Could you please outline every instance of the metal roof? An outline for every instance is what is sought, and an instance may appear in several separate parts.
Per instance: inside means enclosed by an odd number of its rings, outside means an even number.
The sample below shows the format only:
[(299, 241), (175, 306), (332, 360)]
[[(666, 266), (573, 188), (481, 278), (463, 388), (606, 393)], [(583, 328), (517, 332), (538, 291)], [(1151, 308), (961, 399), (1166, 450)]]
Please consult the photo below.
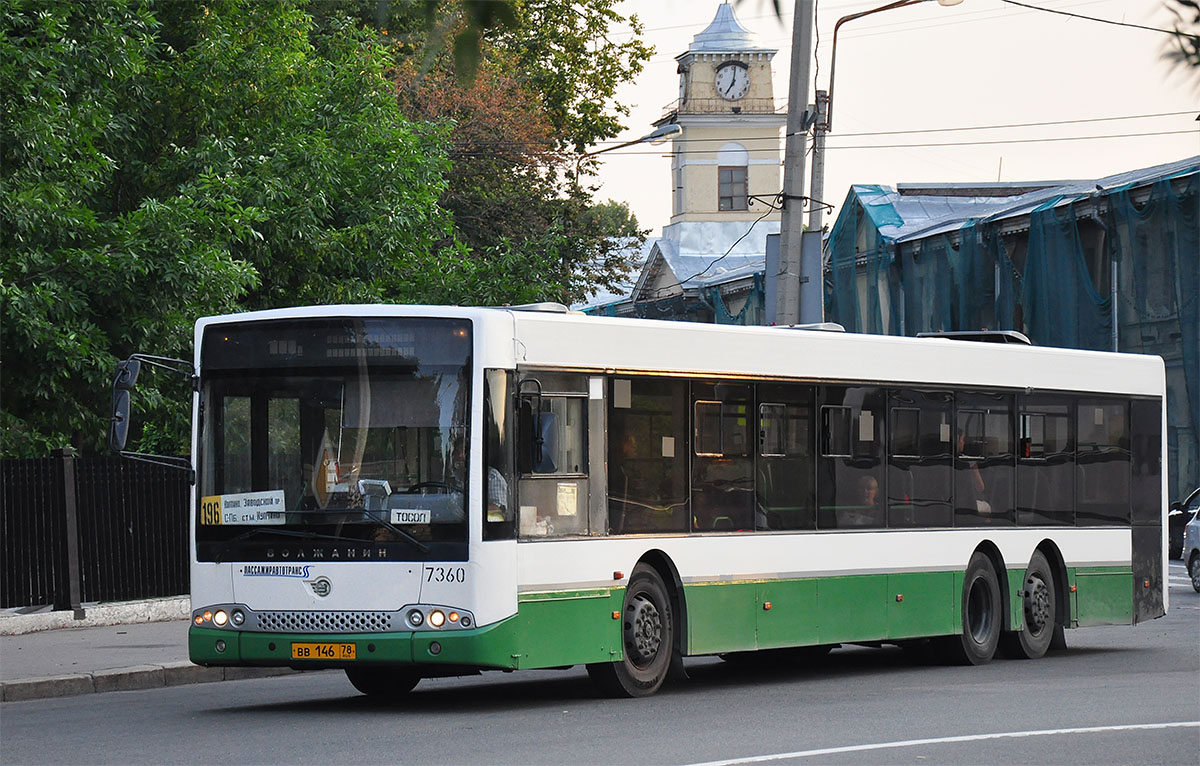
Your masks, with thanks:
[(694, 37), (686, 53), (775, 50), (765, 48), (760, 44), (758, 35), (743, 27), (737, 19), (730, 5), (726, 2), (719, 6), (715, 17), (708, 27)]
[[(1010, 187), (1025, 192), (1008, 196), (996, 196), (1006, 184), (988, 184), (989, 196), (957, 196), (951, 193), (956, 189), (980, 189), (979, 183), (919, 185), (920, 190), (945, 190), (947, 194), (909, 194), (881, 185), (853, 185), (849, 196), (856, 198), (882, 237), (895, 242), (910, 241), (957, 230), (972, 222), (990, 221), (1026, 215), (1038, 208), (1063, 205), (1099, 194), (1106, 194), (1200, 171), (1200, 155), (1170, 163), (1087, 180), (1045, 182), (1041, 184), (1014, 182)], [(1032, 186), (1043, 187), (1032, 191), (1023, 191)]]

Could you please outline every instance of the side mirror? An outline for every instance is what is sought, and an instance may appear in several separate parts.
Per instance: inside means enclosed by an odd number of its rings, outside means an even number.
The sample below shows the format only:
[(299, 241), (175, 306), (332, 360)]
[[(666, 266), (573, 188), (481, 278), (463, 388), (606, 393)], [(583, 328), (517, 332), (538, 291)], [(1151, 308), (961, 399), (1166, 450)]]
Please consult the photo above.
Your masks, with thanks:
[(133, 358), (129, 359), (116, 364), (113, 386), (114, 391), (119, 390), (131, 390), (135, 387), (141, 366), (140, 360)]
[(112, 403), (112, 414), (108, 437), (108, 445), (110, 450), (117, 453), (123, 452), (127, 443), (131, 408), (130, 393), (129, 389), (114, 389)]
[(518, 416), (519, 441), (518, 448), (519, 469), (521, 473), (554, 473), (557, 469), (553, 457), (556, 453), (556, 443), (555, 414), (548, 412), (535, 410), (537, 399), (527, 398), (521, 401)]

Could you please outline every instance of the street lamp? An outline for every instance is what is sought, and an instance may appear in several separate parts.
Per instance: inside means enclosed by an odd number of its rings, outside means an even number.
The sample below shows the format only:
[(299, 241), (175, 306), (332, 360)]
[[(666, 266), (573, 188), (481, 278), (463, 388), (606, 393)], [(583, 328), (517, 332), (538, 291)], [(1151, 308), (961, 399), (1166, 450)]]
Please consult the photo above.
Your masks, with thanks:
[[(831, 132), (838, 32), (843, 24), (869, 15), (935, 0), (897, 0), (879, 7), (842, 17), (835, 23), (831, 51), (831, 61), (828, 92), (816, 91), (817, 120), (814, 126), (814, 142), (811, 196), (815, 201), (809, 212), (809, 229), (818, 231), (822, 229), (825, 206), (819, 203), (823, 196), (823, 189), (825, 134)], [(936, 0), (939, 6), (948, 7), (959, 5), (964, 0)]]
[(645, 143), (653, 145), (659, 145), (682, 134), (683, 129), (680, 125), (673, 123), (668, 123), (639, 138), (612, 146), (582, 154), (581, 157), (590, 157), (634, 145)]

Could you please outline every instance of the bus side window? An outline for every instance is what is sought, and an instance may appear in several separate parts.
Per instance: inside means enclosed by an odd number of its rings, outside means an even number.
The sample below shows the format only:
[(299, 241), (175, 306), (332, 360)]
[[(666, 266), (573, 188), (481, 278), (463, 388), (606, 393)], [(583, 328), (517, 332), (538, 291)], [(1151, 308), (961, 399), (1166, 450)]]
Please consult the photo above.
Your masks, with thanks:
[(824, 529), (847, 528), (884, 528), (886, 521), (882, 430), (886, 391), (877, 387), (822, 386), (817, 389), (821, 430), (819, 441), (821, 447), (817, 471), (818, 527)]
[(815, 430), (812, 426), (814, 389), (806, 385), (760, 383), (758, 387), (759, 454), (756, 464), (756, 528), (770, 531), (809, 529), (815, 528)]
[(1077, 406), (1077, 430), (1078, 438), (1077, 459), (1076, 516), (1078, 525), (1126, 525), (1130, 523), (1130, 458), (1128, 420), (1128, 402), (1121, 400), (1090, 400), (1080, 399)]
[[(585, 376), (556, 373), (538, 373), (527, 377), (521, 383), (519, 428), (520, 432), (519, 532), (526, 538), (589, 534), (589, 490), (587, 436), (587, 380)], [(526, 385), (536, 380), (538, 385)]]
[(930, 527), (949, 527), (952, 522), (951, 424), (952, 398), (949, 393), (895, 389), (889, 392), (889, 447), (887, 482), (888, 527), (897, 528)]
[(692, 532), (733, 532), (754, 530), (754, 456), (751, 450), (753, 388), (749, 385), (729, 383), (708, 383), (696, 381), (692, 385), (694, 424), (691, 490), (692, 512), (691, 516)]
[(688, 485), (689, 446), (688, 413), (688, 382), (680, 379), (636, 377), (610, 379), (608, 406), (608, 522), (611, 534), (618, 534), (687, 531), (689, 502)]
[(501, 370), (487, 370), (484, 379), (483, 488), (482, 496), (483, 524), (483, 540), (512, 539), (515, 535), (516, 509), (513, 502), (513, 478), (512, 421), (509, 410), (511, 399), (512, 373)]
[(1071, 399), (1063, 395), (1043, 394), (1018, 396), (1018, 428), (1019, 444), (1017, 460), (1015, 490), (1018, 526), (1071, 525), (1075, 523), (1074, 503), (1075, 459), (1070, 417)]
[[(958, 395), (957, 424), (954, 465), (955, 499), (955, 526), (980, 526), (1011, 525), (1015, 523), (1013, 493), (1015, 454), (1013, 447), (1012, 399), (1009, 395), (968, 392)], [(1041, 418), (1037, 423), (1038, 439), (1042, 438)], [(1031, 438), (1026, 444), (1030, 450), (1038, 449)]]

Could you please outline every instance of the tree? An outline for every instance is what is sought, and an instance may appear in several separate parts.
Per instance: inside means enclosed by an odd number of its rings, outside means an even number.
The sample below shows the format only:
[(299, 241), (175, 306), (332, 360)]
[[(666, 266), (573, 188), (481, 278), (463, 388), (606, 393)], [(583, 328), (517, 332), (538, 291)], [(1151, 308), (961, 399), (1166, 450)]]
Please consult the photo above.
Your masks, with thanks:
[[(107, 385), (114, 361), (138, 349), (190, 358), (192, 321), (201, 314), (311, 302), (369, 301), (421, 293), (413, 275), (428, 275), (427, 262), (451, 222), (438, 205), (446, 164), (443, 131), (411, 122), (400, 112), (384, 74), (390, 53), (375, 37), (342, 23), (319, 28), (296, 4), (228, 0), (150, 5), (128, 0), (53, 3), (0, 0), (0, 86), (4, 94), (0, 142), (3, 149), (0, 284), (3, 354), (2, 453), (34, 456), (69, 443), (88, 451), (100, 448), (107, 421)], [(138, 388), (139, 408), (155, 428), (138, 446), (173, 452), (186, 446), (186, 407), (153, 378)]]
[[(370, 4), (355, 0), (316, 0), (312, 7), (317, 18), (333, 19), (339, 11), (348, 13), (392, 44), (397, 63), (394, 75), (401, 104), (412, 119), (450, 124), (451, 166), (441, 204), (454, 215), (454, 242), (462, 247), (462, 264), (453, 270), (466, 280), (439, 295), (469, 302), (577, 301), (599, 285), (612, 285), (624, 278), (643, 235), (626, 209), (624, 217), (590, 215), (594, 190), (586, 182), (595, 162), (580, 155), (584, 147), (620, 131), (619, 118), (628, 111), (613, 99), (618, 84), (638, 73), (651, 51), (640, 40), (641, 27), (634, 16), (626, 19), (614, 11), (612, 0), (566, 3), (559, 0), (513, 0), (511, 20), (480, 32), (482, 58), (465, 77), (458, 50), (445, 42), (475, 23), (465, 2), (430, 3), (431, 17), (410, 3)], [(632, 30), (628, 40), (614, 42), (608, 28), (625, 22)]]
[(1168, 48), (1167, 57), (1180, 66), (1193, 68), (1200, 71), (1200, 0), (1169, 0), (1166, 6), (1175, 18), (1173, 47)]

